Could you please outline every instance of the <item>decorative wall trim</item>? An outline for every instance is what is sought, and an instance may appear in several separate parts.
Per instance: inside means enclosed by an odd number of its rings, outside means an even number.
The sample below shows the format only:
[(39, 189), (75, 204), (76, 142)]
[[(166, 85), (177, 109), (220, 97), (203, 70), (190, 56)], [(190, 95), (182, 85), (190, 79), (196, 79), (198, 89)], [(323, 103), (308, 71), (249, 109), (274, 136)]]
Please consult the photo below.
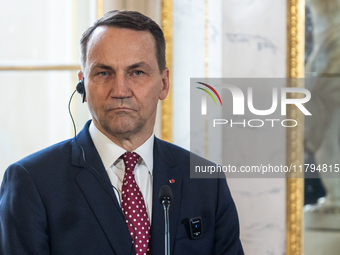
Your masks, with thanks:
[(172, 97), (171, 80), (172, 74), (171, 76), (172, 70), (172, 0), (162, 0), (161, 11), (161, 24), (165, 39), (166, 43), (166, 58), (167, 66), (170, 70), (170, 88), (169, 93), (166, 99), (162, 101), (161, 130), (162, 128), (162, 139), (166, 141), (171, 142), (172, 138)]
[[(204, 77), (208, 79), (209, 57), (209, 32), (208, 28), (209, 24), (209, 4), (208, 0), (204, 0), (204, 38), (205, 43), (204, 62)], [(209, 126), (208, 117), (206, 114), (205, 119), (205, 128), (204, 126), (205, 134), (204, 144), (205, 149), (205, 153), (204, 155), (207, 160), (209, 157)]]
[(22, 65), (4, 66), (0, 66), (0, 71), (50, 71), (57, 70), (55, 71), (70, 70), (81, 70), (81, 69), (80, 65), (75, 65), (77, 64), (73, 65)]
[(205, 36), (204, 34), (205, 40), (205, 55), (204, 59), (205, 73), (205, 78), (208, 78), (208, 73), (209, 55), (209, 50), (208, 52), (209, 46), (209, 33), (208, 29), (209, 21), (209, 12), (208, 7), (209, 5), (208, 0), (205, 0), (204, 4), (205, 4), (204, 10), (205, 9), (204, 17), (205, 23), (204, 21), (205, 26), (204, 31), (205, 29)]
[[(286, 183), (286, 255), (303, 255), (303, 220), (304, 184), (303, 174), (296, 173), (292, 173), (287, 176)], [(287, 0), (287, 78), (304, 78), (304, 33), (305, 11), (305, 0)], [(303, 144), (304, 130), (304, 115), (295, 107), (288, 107), (287, 116), (288, 119), (296, 119), (299, 123), (296, 127), (287, 129), (287, 150), (286, 155), (287, 165), (300, 165), (304, 163), (304, 148)], [(296, 87), (302, 86), (304, 84), (295, 80), (287, 86)], [(292, 98), (296, 98), (299, 96), (295, 93), (292, 93)]]
[(97, 0), (97, 19), (101, 18), (104, 14), (103, 11), (104, 11), (103, 4), (103, 0)]

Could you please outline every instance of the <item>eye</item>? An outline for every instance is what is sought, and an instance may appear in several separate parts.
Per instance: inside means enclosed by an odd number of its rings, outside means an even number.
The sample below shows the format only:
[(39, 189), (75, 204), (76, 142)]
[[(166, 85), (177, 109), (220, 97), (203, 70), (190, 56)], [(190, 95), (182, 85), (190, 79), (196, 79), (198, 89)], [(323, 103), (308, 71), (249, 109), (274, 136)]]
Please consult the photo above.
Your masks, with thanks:
[(134, 74), (138, 76), (139, 76), (144, 73), (144, 72), (140, 70), (136, 70), (135, 72), (134, 70)]
[(99, 72), (98, 74), (103, 77), (104, 77), (108, 76), (108, 72), (104, 71), (103, 72)]

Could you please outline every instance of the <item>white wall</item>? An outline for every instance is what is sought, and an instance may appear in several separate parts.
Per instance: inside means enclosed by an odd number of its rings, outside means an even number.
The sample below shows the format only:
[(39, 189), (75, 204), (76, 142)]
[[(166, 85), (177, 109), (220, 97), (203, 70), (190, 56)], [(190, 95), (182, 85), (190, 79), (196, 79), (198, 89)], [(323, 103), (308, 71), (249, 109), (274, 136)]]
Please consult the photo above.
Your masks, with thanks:
[[(0, 183), (5, 169), (12, 163), (36, 151), (65, 139), (71, 138), (74, 134), (67, 108), (69, 99), (77, 81), (76, 71), (0, 71), (0, 78), (0, 173)], [(2, 20), (0, 27), (0, 32), (5, 40), (0, 40), (0, 62), (1, 66), (16, 65), (42, 65), (79, 64), (79, 39), (82, 33), (91, 23), (90, 17), (91, 12), (89, 1), (71, 1), (65, 0), (45, 1), (41, 0), (27, 1), (7, 1), (1, 4), (0, 13)], [(78, 132), (89, 117), (86, 105), (80, 105), (80, 95), (76, 95), (72, 104), (72, 111), (78, 125)]]
[[(249, 78), (261, 77), (266, 78), (285, 78), (286, 56), (286, 1), (282, 0), (273, 1), (267, 0), (255, 1), (239, 0), (215, 1), (211, 0), (208, 3), (209, 16), (208, 36), (209, 44), (208, 78), (226, 77)], [(178, 0), (173, 0), (173, 139), (174, 143), (186, 148), (190, 149), (190, 139), (195, 139), (190, 133), (190, 78), (204, 78), (204, 58), (205, 54), (204, 35), (204, 1)], [(280, 255), (285, 253), (285, 179), (227, 179), (239, 212), (241, 232), (241, 239), (246, 254), (258, 255), (269, 254), (276, 254)], [(274, 160), (275, 164), (285, 163), (285, 147)], [(285, 132), (280, 133), (278, 139), (282, 144), (285, 140)], [(246, 155), (256, 156), (255, 151), (244, 151)], [(223, 161), (223, 157), (221, 153), (218, 157)], [(209, 144), (210, 151), (213, 146)], [(270, 152), (270, 145), (267, 152)]]

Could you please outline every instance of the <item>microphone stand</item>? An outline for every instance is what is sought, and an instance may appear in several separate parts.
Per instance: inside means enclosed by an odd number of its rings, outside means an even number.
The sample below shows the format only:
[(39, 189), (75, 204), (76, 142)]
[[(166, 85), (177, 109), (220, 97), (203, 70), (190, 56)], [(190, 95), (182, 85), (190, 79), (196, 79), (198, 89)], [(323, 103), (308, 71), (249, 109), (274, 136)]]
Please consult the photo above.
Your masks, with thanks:
[(171, 202), (173, 198), (173, 194), (171, 189), (168, 185), (164, 185), (160, 188), (159, 195), (159, 200), (162, 205), (163, 205), (165, 222), (165, 255), (170, 255), (170, 236), (169, 217), (169, 209)]
[(163, 210), (164, 208), (165, 226), (165, 255), (170, 255), (170, 236), (169, 219), (169, 213), (170, 201), (166, 199), (164, 199), (163, 201), (162, 199)]

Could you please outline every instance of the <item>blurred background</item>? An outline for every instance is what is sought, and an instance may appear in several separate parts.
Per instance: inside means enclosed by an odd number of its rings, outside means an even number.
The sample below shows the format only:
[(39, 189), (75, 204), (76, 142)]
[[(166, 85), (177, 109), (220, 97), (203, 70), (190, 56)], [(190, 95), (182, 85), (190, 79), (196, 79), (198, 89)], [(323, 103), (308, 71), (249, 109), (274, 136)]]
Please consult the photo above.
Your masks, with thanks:
[[(339, 0), (320, 1), (314, 0), (307, 4), (302, 0), (107, 0), (0, 0), (0, 9), (0, 182), (6, 168), (12, 163), (42, 148), (74, 136), (74, 132), (68, 112), (68, 103), (77, 83), (77, 72), (80, 68), (79, 40), (83, 32), (105, 13), (114, 9), (137, 10), (151, 17), (164, 29), (167, 43), (167, 63), (171, 72), (171, 96), (164, 102), (160, 103), (155, 130), (157, 136), (190, 150), (190, 91), (190, 78), (271, 78), (304, 77), (304, 64), (310, 76), (323, 76), (319, 74), (336, 72), (318, 68), (320, 61), (326, 61), (322, 41), (318, 40), (332, 23), (332, 36), (339, 32), (336, 9)], [(237, 207), (240, 219), (241, 239), (246, 254), (258, 255), (269, 254), (337, 254), (329, 240), (339, 240), (338, 230), (304, 230), (303, 219), (304, 193), (309, 200), (305, 204), (315, 204), (318, 198), (326, 195), (320, 180), (307, 182), (305, 191), (303, 179), (249, 179), (227, 179)], [(298, 138), (282, 132), (276, 142), (282, 145), (282, 152), (275, 159), (275, 164), (286, 164), (291, 161), (314, 160), (315, 149), (303, 146), (304, 142), (303, 125)], [(80, 95), (76, 93), (70, 105), (79, 132), (90, 117), (86, 104), (82, 104)], [(329, 17), (329, 12), (333, 15), (328, 24), (322, 17)], [(257, 152), (246, 152), (255, 156)], [(256, 142), (256, 138), (248, 142)]]

